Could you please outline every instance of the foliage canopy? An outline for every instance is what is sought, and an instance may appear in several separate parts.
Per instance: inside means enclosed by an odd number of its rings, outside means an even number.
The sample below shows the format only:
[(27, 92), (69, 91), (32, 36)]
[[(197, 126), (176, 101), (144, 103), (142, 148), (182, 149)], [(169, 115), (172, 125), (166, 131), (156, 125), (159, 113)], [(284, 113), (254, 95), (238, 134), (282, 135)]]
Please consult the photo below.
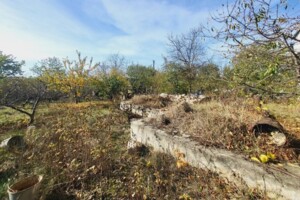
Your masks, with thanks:
[(23, 61), (20, 62), (15, 60), (17, 59), (11, 55), (5, 55), (1, 50), (0, 53), (0, 79), (5, 77), (9, 77), (17, 75), (21, 75), (22, 74), (21, 67), (26, 63)]

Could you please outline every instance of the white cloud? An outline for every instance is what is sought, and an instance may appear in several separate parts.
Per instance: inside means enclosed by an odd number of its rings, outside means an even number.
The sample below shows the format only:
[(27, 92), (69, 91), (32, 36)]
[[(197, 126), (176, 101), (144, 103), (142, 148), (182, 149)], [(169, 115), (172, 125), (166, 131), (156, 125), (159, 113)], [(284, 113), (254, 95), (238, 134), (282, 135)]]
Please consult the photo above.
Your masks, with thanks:
[(30, 1), (30, 4), (26, 1), (4, 1), (6, 0), (0, 2), (0, 22), (1, 26), (0, 33), (0, 50), (7, 54), (11, 54), (17, 57), (18, 60), (26, 60), (26, 65), (23, 70), (27, 71), (39, 60), (54, 56), (61, 58), (66, 56), (75, 57), (75, 50), (77, 49), (82, 50), (87, 52), (91, 51), (92, 42), (95, 37), (95, 33), (86, 25), (74, 19), (60, 7), (54, 4), (50, 4), (49, 1)]
[[(61, 5), (65, 2), (59, 0), (45, 1), (32, 0), (28, 1), (16, 0), (2, 0), (0, 3), (0, 50), (7, 54), (12, 54), (19, 59), (23, 59), (32, 63), (50, 56), (56, 56), (60, 58), (68, 56), (71, 58), (75, 57), (75, 50), (77, 49), (81, 51), (83, 55), (93, 56), (95, 61), (103, 61), (109, 54), (116, 53), (120, 53), (136, 62), (143, 64), (150, 64), (154, 58), (157, 62), (162, 62), (161, 54), (165, 54), (167, 35), (171, 33), (177, 34), (185, 32), (191, 28), (196, 27), (209, 16), (209, 11), (205, 7), (197, 9), (190, 9), (179, 4), (172, 4), (166, 1), (126, 0), (89, 0), (81, 2), (80, 12), (76, 12), (66, 5)], [(86, 16), (75, 16), (79, 13)], [(84, 21), (92, 19), (93, 23), (89, 21)]]
[(59, 55), (61, 50), (63, 52), (68, 49), (69, 44), (73, 42), (69, 36), (70, 34), (74, 37), (78, 37), (82, 35), (87, 36), (92, 35), (83, 25), (73, 21), (60, 10), (50, 4), (40, 1), (34, 1), (34, 3), (27, 3), (27, 1), (17, 1), (13, 4), (8, 3), (9, 7), (2, 1), (0, 4), (1, 9), (0, 22), (2, 27), (0, 33), (0, 48), (6, 50), (10, 51), (19, 55), (24, 59), (31, 59), (34, 57), (39, 58), (44, 55), (43, 51), (50, 53), (57, 50)]
[(204, 10), (192, 11), (186, 8), (162, 2), (141, 0), (137, 1), (127, 0), (128, 1), (120, 0), (103, 0), (102, 2), (105, 7), (110, 15), (114, 20), (117, 26), (122, 29), (129, 33), (134, 34), (143, 34), (148, 32), (160, 30), (166, 33), (173, 32), (183, 32), (189, 29), (198, 25), (201, 21), (206, 19), (209, 14), (208, 10)]
[[(124, 51), (120, 50), (120, 53), (127, 54), (125, 53), (136, 54), (142, 54), (141, 57), (151, 63), (153, 58), (162, 63), (161, 55), (166, 53), (167, 35), (171, 33), (178, 34), (186, 32), (190, 29), (196, 27), (209, 16), (209, 10), (192, 10), (176, 5), (161, 1), (151, 1), (141, 0), (137, 1), (127, 0), (128, 1), (120, 0), (103, 0), (102, 3), (106, 9), (106, 11), (112, 19), (117, 27), (130, 35), (128, 36), (112, 38), (110, 42), (116, 47), (120, 45), (123, 47), (127, 46)], [(131, 52), (128, 52), (129, 48)]]

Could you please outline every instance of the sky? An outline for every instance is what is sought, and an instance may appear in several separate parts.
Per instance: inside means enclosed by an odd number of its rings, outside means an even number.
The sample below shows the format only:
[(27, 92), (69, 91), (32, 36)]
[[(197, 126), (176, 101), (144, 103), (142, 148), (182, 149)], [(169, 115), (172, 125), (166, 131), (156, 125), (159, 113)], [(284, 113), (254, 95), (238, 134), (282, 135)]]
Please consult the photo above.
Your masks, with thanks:
[[(152, 61), (156, 60), (156, 67), (159, 68), (163, 62), (163, 56), (167, 56), (167, 36), (170, 34), (180, 34), (186, 32), (202, 23), (206, 23), (210, 16), (221, 7), (222, 0), (0, 0), (0, 50), (5, 54), (12, 54), (18, 60), (25, 60), (26, 64), (23, 68), (25, 75), (30, 75), (30, 68), (40, 60), (50, 57), (66, 58), (75, 59), (77, 49), (85, 56), (93, 57), (94, 61), (99, 62), (103, 62), (112, 54), (118, 53), (126, 58), (130, 62), (147, 66), (152, 65)], [(218, 57), (217, 53), (210, 51), (209, 56), (214, 57)], [(218, 44), (214, 47), (218, 48)]]

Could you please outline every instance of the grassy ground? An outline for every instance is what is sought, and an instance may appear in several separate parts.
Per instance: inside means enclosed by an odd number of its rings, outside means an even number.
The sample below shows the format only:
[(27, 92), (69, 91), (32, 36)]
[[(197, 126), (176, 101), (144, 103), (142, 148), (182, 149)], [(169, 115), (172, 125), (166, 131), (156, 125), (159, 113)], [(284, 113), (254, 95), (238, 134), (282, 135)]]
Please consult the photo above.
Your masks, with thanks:
[(298, 138), (300, 138), (300, 103), (296, 103), (288, 104), (289, 103), (284, 104), (280, 104), (280, 106), (279, 107), (278, 103), (269, 103), (264, 106), (281, 122), (281, 123), (290, 133), (294, 135)]
[(109, 102), (88, 102), (78, 104), (64, 103), (58, 104), (42, 105), (36, 117), (35, 127), (26, 128), (27, 117), (3, 108), (0, 115), (1, 131), (0, 135), (1, 139), (10, 135), (23, 134), (28, 144), (27, 150), (18, 154), (9, 153), (3, 150), (0, 151), (1, 164), (0, 169), (0, 199), (6, 199), (6, 185), (30, 174), (43, 174), (44, 178), (40, 193), (41, 199), (61, 200), (68, 199), (183, 199), (266, 199), (263, 194), (246, 188), (240, 189), (215, 174), (196, 169), (188, 166), (178, 168), (175, 159), (167, 155), (155, 153), (142, 148), (128, 153), (126, 148), (129, 137), (129, 125), (127, 116)]
[[(274, 163), (281, 162), (287, 162), (300, 163), (299, 151), (300, 149), (299, 142), (300, 136), (299, 132), (300, 118), (300, 104), (294, 104), (290, 105), (275, 103), (264, 104), (259, 108), (257, 103), (251, 99), (226, 99), (224, 100), (213, 100), (201, 103), (194, 104), (190, 106), (185, 103), (173, 103), (169, 104), (164, 113), (164, 120), (159, 118), (152, 120), (153, 124), (159, 128), (163, 128), (168, 132), (174, 134), (183, 134), (190, 135), (193, 140), (197, 141), (201, 144), (207, 146), (213, 146), (243, 154), (250, 159), (262, 155), (275, 155), (272, 159)], [(269, 134), (265, 133), (257, 137), (250, 131), (253, 124), (265, 116), (267, 111), (272, 115), (282, 124), (289, 134), (287, 145), (279, 147), (273, 144), (268, 140)], [(289, 146), (290, 141), (297, 141), (297, 146), (293, 145)], [(186, 106), (190, 107), (187, 112)], [(168, 123), (163, 123), (167, 120)]]

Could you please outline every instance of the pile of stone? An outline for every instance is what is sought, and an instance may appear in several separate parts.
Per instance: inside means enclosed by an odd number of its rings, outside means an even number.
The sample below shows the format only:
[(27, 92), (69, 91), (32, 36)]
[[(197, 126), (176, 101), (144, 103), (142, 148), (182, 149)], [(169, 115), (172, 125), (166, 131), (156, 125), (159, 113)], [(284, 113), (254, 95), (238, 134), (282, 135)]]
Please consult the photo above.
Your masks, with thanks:
[(163, 93), (162, 93), (158, 96), (163, 99), (168, 99), (172, 102), (180, 102), (184, 101), (191, 104), (205, 102), (203, 101), (208, 101), (210, 98), (204, 95), (198, 95), (192, 94), (188, 95), (182, 94), (175, 95)]

